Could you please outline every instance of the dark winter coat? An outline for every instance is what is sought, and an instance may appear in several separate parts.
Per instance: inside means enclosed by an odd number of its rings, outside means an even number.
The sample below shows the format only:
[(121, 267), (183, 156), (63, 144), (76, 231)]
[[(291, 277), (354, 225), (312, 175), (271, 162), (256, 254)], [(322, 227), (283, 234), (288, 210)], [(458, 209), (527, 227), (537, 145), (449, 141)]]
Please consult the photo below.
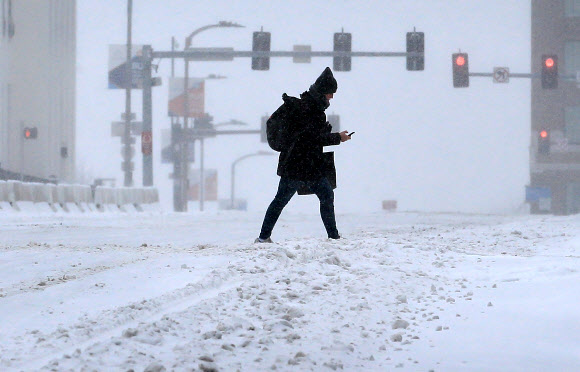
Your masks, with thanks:
[(323, 96), (312, 89), (301, 94), (294, 117), (289, 126), (291, 138), (295, 139), (288, 149), (280, 153), (277, 174), (280, 176), (302, 181), (315, 181), (326, 175), (328, 168), (334, 169), (334, 158), (323, 155), (323, 147), (340, 144), (340, 133), (331, 133), (332, 127), (327, 121), (324, 110), (328, 107), (328, 103)]

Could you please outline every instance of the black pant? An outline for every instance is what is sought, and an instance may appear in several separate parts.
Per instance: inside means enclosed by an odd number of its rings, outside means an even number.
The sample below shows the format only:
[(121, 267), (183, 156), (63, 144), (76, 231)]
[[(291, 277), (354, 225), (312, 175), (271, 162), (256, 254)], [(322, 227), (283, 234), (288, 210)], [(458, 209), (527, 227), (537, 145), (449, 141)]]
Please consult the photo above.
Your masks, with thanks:
[(283, 209), (300, 187), (305, 186), (309, 187), (317, 196), (320, 202), (320, 214), (329, 238), (338, 238), (339, 236), (336, 226), (334, 207), (334, 195), (332, 187), (329, 181), (324, 177), (316, 181), (300, 181), (294, 180), (284, 177), (280, 179), (278, 190), (276, 196), (267, 209), (260, 235), (260, 239), (266, 239), (270, 237), (273, 229)]

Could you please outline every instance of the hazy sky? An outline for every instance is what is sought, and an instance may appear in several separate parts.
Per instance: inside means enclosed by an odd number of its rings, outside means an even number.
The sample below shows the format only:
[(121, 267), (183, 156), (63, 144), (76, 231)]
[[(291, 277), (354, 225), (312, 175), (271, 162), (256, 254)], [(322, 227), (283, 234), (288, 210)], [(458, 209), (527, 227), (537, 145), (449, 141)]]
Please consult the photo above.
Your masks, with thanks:
[[(197, 28), (223, 20), (238, 22), (246, 27), (238, 29), (212, 29), (195, 36), (192, 46), (213, 47), (232, 47), (236, 50), (251, 50), (252, 33), (262, 28), (272, 33), (272, 50), (292, 50), (293, 44), (309, 44), (317, 51), (332, 51), (333, 32), (352, 32), (353, 51), (405, 51), (405, 33), (415, 28), (426, 33), (426, 69), (421, 72), (406, 71), (404, 58), (353, 58), (351, 72), (335, 72), (338, 90), (327, 113), (340, 114), (342, 129), (356, 131), (353, 140), (335, 148), (339, 188), (335, 191), (337, 212), (380, 210), (382, 199), (398, 199), (400, 210), (484, 212), (489, 213), (514, 211), (523, 204), (525, 186), (529, 179), (530, 107), (530, 80), (512, 78), (509, 84), (494, 84), (491, 78), (472, 78), (468, 89), (452, 88), (451, 53), (461, 50), (469, 53), (470, 72), (492, 72), (494, 66), (508, 66), (512, 72), (530, 72), (530, 2), (519, 0), (414, 0), (350, 1), (298, 0), (294, 1), (184, 0), (133, 0), (133, 44), (151, 44), (154, 50), (170, 50), (173, 35), (183, 49), (185, 37)], [(122, 186), (120, 139), (110, 136), (110, 122), (119, 120), (125, 106), (124, 91), (107, 90), (108, 45), (126, 43), (126, 1), (78, 0), (77, 139), (78, 166), (89, 182), (95, 177), (115, 177)], [(281, 94), (298, 95), (309, 87), (324, 68), (332, 65), (332, 58), (314, 58), (311, 64), (294, 64), (290, 58), (272, 58), (269, 71), (251, 71), (250, 58), (238, 58), (231, 62), (190, 62), (190, 75), (202, 77), (212, 73), (223, 75), (228, 79), (206, 81), (206, 110), (219, 122), (235, 119), (249, 123), (249, 128), (258, 129), (261, 116), (272, 113), (281, 103)], [(278, 181), (276, 173), (277, 156), (248, 158), (236, 167), (236, 196), (248, 199), (250, 210), (264, 210), (273, 197)], [(205, 167), (218, 169), (220, 199), (230, 197), (230, 164), (240, 156), (269, 148), (255, 136), (226, 136), (206, 140)], [(173, 168), (168, 164), (160, 164), (161, 129), (168, 129), (167, 102), (171, 60), (160, 60), (157, 75), (163, 79), (163, 86), (154, 88), (154, 174), (164, 205), (171, 206), (172, 182), (168, 177)], [(293, 209), (317, 212), (316, 197), (299, 197), (291, 202)], [(141, 121), (141, 91), (133, 92), (133, 111)], [(142, 185), (141, 158), (136, 155), (135, 186)], [(183, 61), (176, 61), (176, 76), (183, 76)]]

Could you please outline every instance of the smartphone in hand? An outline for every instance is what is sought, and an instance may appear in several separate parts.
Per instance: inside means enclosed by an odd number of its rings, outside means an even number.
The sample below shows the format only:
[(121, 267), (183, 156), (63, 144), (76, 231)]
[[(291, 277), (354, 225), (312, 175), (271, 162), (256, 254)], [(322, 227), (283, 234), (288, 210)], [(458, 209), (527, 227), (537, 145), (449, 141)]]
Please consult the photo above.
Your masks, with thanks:
[(354, 132), (352, 132), (348, 134), (349, 137), (353, 135), (354, 134), (356, 133)]

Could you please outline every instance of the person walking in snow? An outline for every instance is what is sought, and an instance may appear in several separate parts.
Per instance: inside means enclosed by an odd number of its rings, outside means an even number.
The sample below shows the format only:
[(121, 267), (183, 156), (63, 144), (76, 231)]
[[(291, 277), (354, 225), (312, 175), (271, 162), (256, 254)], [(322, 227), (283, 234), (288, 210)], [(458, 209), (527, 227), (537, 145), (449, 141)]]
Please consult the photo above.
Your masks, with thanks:
[(290, 144), (280, 152), (277, 174), (281, 177), (276, 195), (267, 209), (259, 236), (254, 242), (259, 243), (272, 243), (271, 235), (275, 225), (283, 209), (298, 190), (307, 190), (303, 192), (316, 194), (320, 202), (320, 214), (329, 239), (340, 239), (336, 224), (334, 206), (334, 195), (332, 182), (327, 175), (329, 167), (335, 173), (333, 157), (326, 156), (323, 151), (323, 146), (338, 145), (351, 139), (347, 131), (332, 133), (332, 126), (327, 122), (325, 111), (330, 105), (330, 101), (337, 90), (337, 82), (328, 66), (308, 90), (301, 94), (299, 100), (288, 96), (284, 93), (283, 98), (286, 105), (292, 103), (295, 107), (293, 114), (288, 117), (288, 138), (292, 139)]

